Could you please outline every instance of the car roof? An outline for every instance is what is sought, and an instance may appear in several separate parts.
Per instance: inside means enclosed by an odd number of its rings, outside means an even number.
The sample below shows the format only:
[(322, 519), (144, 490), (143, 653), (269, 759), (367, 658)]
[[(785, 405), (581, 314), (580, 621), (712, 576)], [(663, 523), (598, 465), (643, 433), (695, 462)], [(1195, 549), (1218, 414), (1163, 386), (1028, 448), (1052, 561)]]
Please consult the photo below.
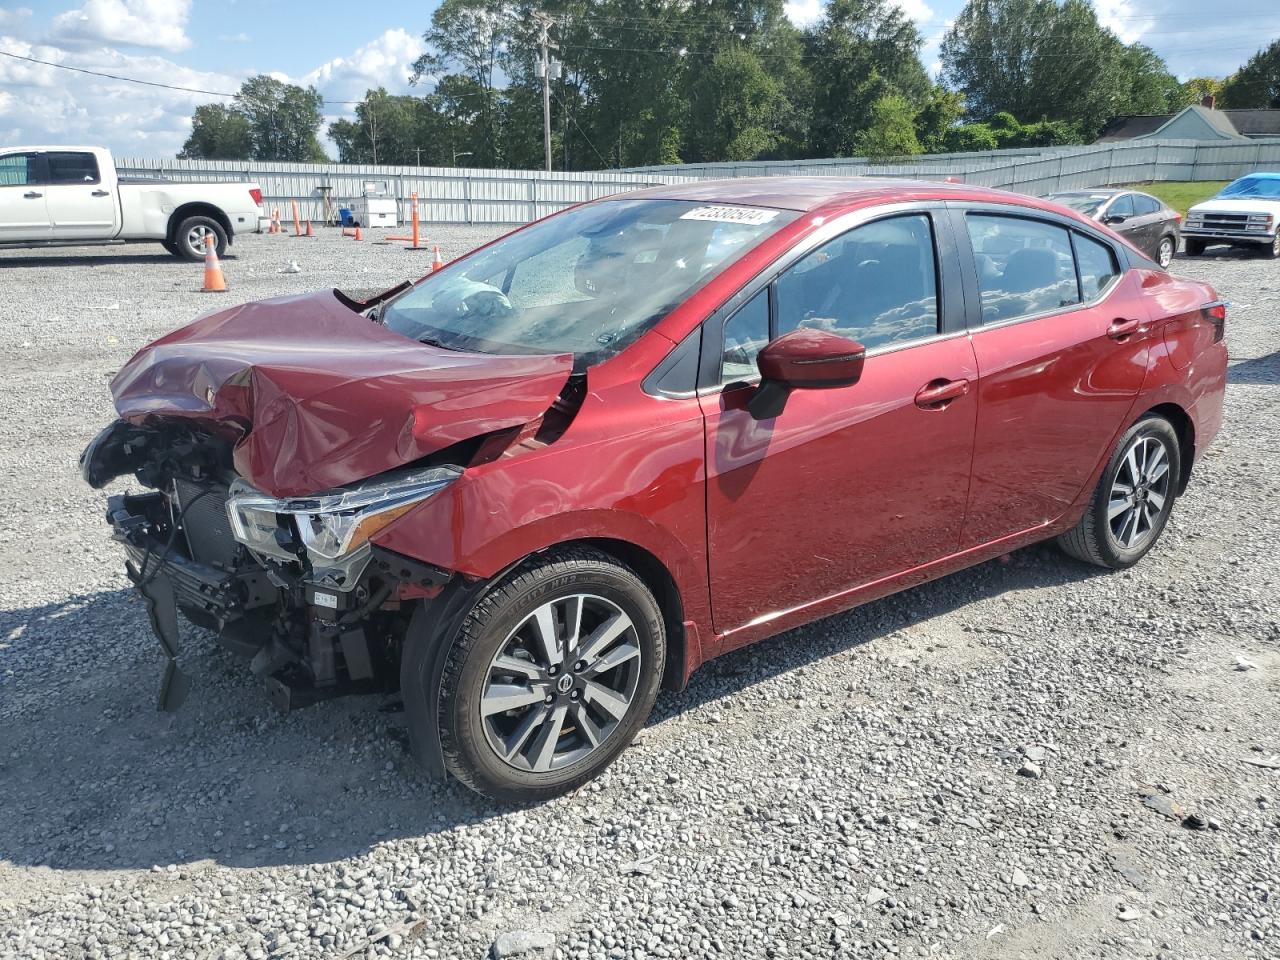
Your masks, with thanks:
[(1095, 189), (1077, 189), (1061, 191), (1055, 191), (1048, 196), (1113, 196), (1127, 192), (1135, 192), (1126, 189), (1112, 188), (1099, 188)]
[(1250, 179), (1280, 179), (1280, 172), (1263, 172), (1259, 171), (1242, 176), (1237, 180)]
[(1031, 197), (979, 186), (938, 181), (867, 177), (754, 177), (707, 180), (653, 186), (613, 197), (678, 200), (712, 203), (729, 203), (810, 212), (826, 207), (911, 199), (951, 199), (1017, 203), (1040, 208), (1041, 202)]

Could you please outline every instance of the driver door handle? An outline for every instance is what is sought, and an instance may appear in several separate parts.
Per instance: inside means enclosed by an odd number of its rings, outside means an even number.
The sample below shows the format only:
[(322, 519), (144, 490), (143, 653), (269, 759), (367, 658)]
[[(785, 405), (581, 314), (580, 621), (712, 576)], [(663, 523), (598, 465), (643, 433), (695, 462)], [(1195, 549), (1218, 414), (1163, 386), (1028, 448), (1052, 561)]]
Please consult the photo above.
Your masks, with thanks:
[(948, 380), (939, 378), (932, 381), (922, 387), (915, 395), (915, 402), (918, 407), (928, 410), (943, 410), (951, 401), (967, 394), (969, 389), (969, 383), (968, 379)]
[(1107, 336), (1115, 340), (1123, 340), (1134, 334), (1145, 332), (1142, 322), (1137, 319), (1116, 318), (1107, 329)]
[(35, 191), (29, 191), (23, 194), (24, 198), (31, 199), (41, 198), (43, 195), (42, 193)]
[(102, 189), (98, 189), (91, 192), (91, 196), (96, 197), (102, 197), (109, 196), (110, 192), (106, 190)]

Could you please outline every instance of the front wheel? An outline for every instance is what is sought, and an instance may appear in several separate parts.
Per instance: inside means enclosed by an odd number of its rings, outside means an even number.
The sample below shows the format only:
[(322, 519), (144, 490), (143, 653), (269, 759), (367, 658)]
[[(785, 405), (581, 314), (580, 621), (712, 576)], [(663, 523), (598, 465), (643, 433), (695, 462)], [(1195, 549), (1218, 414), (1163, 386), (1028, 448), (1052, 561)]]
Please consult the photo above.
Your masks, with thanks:
[(1268, 247), (1264, 248), (1264, 255), (1268, 256), (1273, 259), (1280, 259), (1280, 231), (1279, 229), (1272, 242)]
[(1177, 481), (1181, 468), (1181, 450), (1177, 435), (1171, 424), (1162, 417), (1153, 415), (1141, 419), (1124, 433), (1099, 481), (1090, 505), (1076, 527), (1059, 537), (1059, 544), (1067, 553), (1083, 561), (1114, 569), (1122, 569), (1134, 565), (1152, 548), (1168, 521), (1177, 493)]
[(531, 560), (488, 591), (465, 620), (448, 655), (441, 680), (438, 725), (446, 766), (460, 781), (485, 796), (504, 801), (541, 801), (570, 791), (599, 775), (632, 739), (647, 718), (655, 701), (667, 649), (662, 614), (650, 590), (632, 570), (594, 549), (576, 548)]

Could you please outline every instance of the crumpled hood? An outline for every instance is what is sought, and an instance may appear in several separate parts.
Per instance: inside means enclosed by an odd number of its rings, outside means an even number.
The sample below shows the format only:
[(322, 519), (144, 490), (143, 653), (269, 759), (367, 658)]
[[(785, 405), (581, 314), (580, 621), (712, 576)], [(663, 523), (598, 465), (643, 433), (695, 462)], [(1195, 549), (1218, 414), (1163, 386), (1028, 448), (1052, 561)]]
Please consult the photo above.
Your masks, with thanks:
[(238, 473), (259, 489), (278, 497), (305, 495), (344, 485), (414, 461), (454, 443), (496, 430), (520, 426), (542, 415), (560, 393), (572, 371), (573, 356), (499, 356), (448, 351), (421, 344), (366, 319), (340, 302), (332, 290), (246, 304), (199, 319), (140, 350), (120, 371), (110, 385), (119, 416), (137, 425), (155, 417), (201, 419), (235, 440), (234, 464)]

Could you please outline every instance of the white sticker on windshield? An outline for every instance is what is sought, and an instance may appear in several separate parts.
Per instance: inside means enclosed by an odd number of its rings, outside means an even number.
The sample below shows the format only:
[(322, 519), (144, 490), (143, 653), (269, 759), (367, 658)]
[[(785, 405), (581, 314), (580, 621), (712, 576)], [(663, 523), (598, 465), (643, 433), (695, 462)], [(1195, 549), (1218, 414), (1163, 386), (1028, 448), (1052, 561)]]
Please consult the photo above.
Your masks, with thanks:
[(778, 210), (714, 205), (694, 208), (682, 215), (679, 219), (690, 220), (735, 223), (749, 225), (759, 225), (767, 223), (777, 216)]

